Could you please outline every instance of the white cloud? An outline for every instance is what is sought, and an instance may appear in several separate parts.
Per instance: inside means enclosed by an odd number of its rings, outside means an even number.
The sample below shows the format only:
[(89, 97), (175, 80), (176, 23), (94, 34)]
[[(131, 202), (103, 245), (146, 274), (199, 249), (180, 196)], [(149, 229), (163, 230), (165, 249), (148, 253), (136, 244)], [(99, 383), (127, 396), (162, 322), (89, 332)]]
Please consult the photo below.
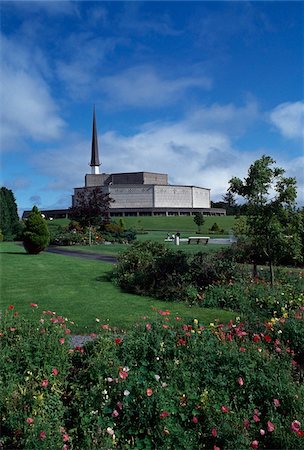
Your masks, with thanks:
[(39, 64), (35, 64), (35, 58), (31, 57), (30, 50), (8, 39), (2, 38), (2, 47), (1, 82), (0, 88), (1, 116), (2, 125), (1, 136), (3, 148), (8, 147), (20, 139), (31, 139), (35, 141), (43, 141), (51, 139), (55, 139), (59, 137), (65, 124), (63, 120), (59, 116), (57, 107), (53, 99), (48, 85), (39, 69)]
[(284, 137), (291, 139), (304, 138), (304, 102), (298, 101), (293, 103), (289, 102), (283, 103), (279, 105), (271, 111), (270, 116), (270, 120), (277, 128)]
[(212, 83), (210, 79), (204, 76), (179, 76), (175, 74), (174, 78), (166, 78), (157, 72), (152, 66), (140, 65), (129, 68), (117, 75), (102, 77), (99, 80), (99, 88), (109, 100), (112, 105), (127, 107), (158, 107), (163, 105), (176, 103), (188, 90), (193, 88), (202, 89), (209, 89)]
[(210, 106), (203, 106), (190, 113), (187, 118), (188, 123), (195, 129), (220, 130), (230, 135), (239, 134), (243, 134), (247, 129), (251, 125), (259, 118), (259, 112), (257, 102), (252, 99), (243, 106), (237, 106), (232, 103), (226, 105), (222, 105), (215, 103)]

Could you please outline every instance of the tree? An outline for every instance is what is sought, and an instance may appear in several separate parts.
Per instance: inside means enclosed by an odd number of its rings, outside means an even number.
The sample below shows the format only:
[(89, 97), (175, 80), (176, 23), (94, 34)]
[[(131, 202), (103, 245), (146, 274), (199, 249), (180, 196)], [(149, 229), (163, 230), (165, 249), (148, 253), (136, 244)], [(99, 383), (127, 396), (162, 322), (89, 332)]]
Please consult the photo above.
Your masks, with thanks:
[(37, 254), (44, 250), (49, 244), (50, 239), (50, 235), (47, 224), (46, 220), (42, 216), (40, 212), (35, 205), (30, 213), (28, 218), (25, 222), (25, 228), (23, 234), (23, 244), (26, 251), (30, 254)]
[(201, 230), (201, 226), (204, 224), (205, 220), (203, 214), (200, 212), (196, 212), (193, 219), (195, 224), (198, 226), (198, 231), (200, 234)]
[(260, 159), (255, 161), (249, 168), (248, 175), (243, 181), (237, 177), (233, 177), (229, 183), (229, 191), (233, 193), (241, 196), (247, 200), (246, 209), (247, 235), (250, 240), (253, 251), (252, 254), (257, 255), (263, 254), (269, 263), (271, 284), (273, 285), (274, 281), (274, 265), (279, 261), (282, 256), (291, 251), (295, 254), (300, 250), (300, 239), (295, 229), (290, 224), (294, 222), (295, 214), (295, 203), (297, 194), (295, 178), (290, 178), (284, 177), (285, 170), (278, 167), (274, 167), (275, 161), (269, 156), (263, 155)]
[(110, 203), (113, 201), (108, 194), (103, 192), (101, 187), (96, 187), (84, 190), (78, 193), (73, 206), (69, 210), (69, 216), (72, 220), (76, 220), (81, 226), (89, 228), (89, 232), (91, 232), (91, 227), (96, 226), (103, 227), (109, 223), (109, 213)]
[(5, 187), (1, 187), (0, 192), (0, 229), (4, 235), (4, 239), (7, 240), (13, 239), (21, 233), (21, 225), (19, 219), (16, 202), (13, 192)]
[(226, 210), (226, 214), (229, 215), (239, 215), (241, 212), (242, 207), (236, 203), (235, 197), (233, 193), (229, 191), (224, 195), (222, 197), (222, 201), (216, 202), (211, 202), (212, 207), (215, 208), (222, 208)]

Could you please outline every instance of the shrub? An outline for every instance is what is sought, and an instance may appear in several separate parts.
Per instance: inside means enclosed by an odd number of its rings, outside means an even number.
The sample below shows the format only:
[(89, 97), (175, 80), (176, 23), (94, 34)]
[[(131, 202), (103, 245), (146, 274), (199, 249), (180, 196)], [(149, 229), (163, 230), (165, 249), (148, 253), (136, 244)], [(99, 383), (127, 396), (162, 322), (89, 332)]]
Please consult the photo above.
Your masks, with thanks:
[(44, 250), (49, 244), (50, 239), (50, 235), (47, 224), (45, 220), (36, 206), (34, 206), (28, 218), (25, 222), (25, 226), (23, 234), (23, 244), (26, 251), (31, 254), (37, 254)]
[[(11, 305), (2, 315), (0, 332), (1, 346), (0, 374), (1, 430), (0, 447), (29, 450), (36, 449), (87, 449), (94, 450), (118, 448), (122, 449), (195, 449), (199, 448), (244, 449), (257, 447), (263, 449), (303, 449), (304, 386), (300, 383), (297, 345), (301, 342), (289, 341), (287, 347), (283, 337), (289, 321), (273, 320), (261, 325), (259, 330), (237, 320), (226, 325), (218, 323), (201, 324), (195, 319), (190, 323), (183, 323), (179, 317), (171, 317), (170, 311), (157, 311), (157, 317), (147, 317), (125, 335), (114, 334), (107, 326), (100, 326), (108, 330), (84, 347), (69, 348), (67, 338), (70, 332), (67, 319), (47, 310), (39, 317), (37, 304), (32, 304), (33, 314), (28, 321), (20, 317)], [(303, 309), (290, 316), (299, 323), (303, 323)]]
[(222, 228), (215, 222), (209, 230), (211, 233), (224, 233), (224, 229)]
[(183, 324), (176, 328), (167, 311), (160, 311), (164, 321), (146, 320), (125, 337), (103, 336), (87, 347), (87, 352), (82, 355), (82, 364), (73, 383), (71, 395), (74, 410), (79, 413), (77, 419), (70, 426), (81, 431), (77, 438), (79, 447), (92, 449), (109, 448), (163, 449), (176, 448), (184, 449), (207, 448), (249, 448), (257, 439), (260, 448), (274, 449), (301, 448), (301, 434), (290, 429), (295, 420), (300, 420), (304, 412), (303, 387), (293, 380), (292, 356), (280, 345), (280, 354), (275, 349), (278, 345), (264, 339), (262, 334), (254, 335), (238, 323), (231, 323), (227, 326), (212, 324), (208, 327), (199, 326), (196, 320), (192, 325)]
[(1, 429), (0, 446), (9, 449), (23, 449), (27, 450), (38, 449), (58, 449), (63, 447), (64, 423), (64, 400), (65, 382), (70, 366), (68, 350), (66, 320), (50, 311), (46, 312), (42, 317), (37, 316), (38, 306), (32, 303), (31, 307), (33, 311), (32, 318), (24, 320), (11, 306), (2, 314), (0, 326), (1, 353), (0, 366), (1, 381), (0, 386), (1, 420)]
[(147, 242), (137, 243), (121, 254), (118, 258), (118, 263), (113, 272), (113, 276), (117, 283), (121, 288), (133, 293), (150, 295), (159, 298), (178, 301), (181, 300), (193, 303), (200, 301), (200, 291), (210, 284), (216, 284), (228, 282), (235, 279), (236, 275), (236, 266), (232, 259), (227, 257), (223, 258), (222, 252), (215, 254), (209, 254), (201, 252), (193, 255), (188, 255), (181, 251), (174, 251), (167, 248), (162, 244), (157, 244), (150, 241)]

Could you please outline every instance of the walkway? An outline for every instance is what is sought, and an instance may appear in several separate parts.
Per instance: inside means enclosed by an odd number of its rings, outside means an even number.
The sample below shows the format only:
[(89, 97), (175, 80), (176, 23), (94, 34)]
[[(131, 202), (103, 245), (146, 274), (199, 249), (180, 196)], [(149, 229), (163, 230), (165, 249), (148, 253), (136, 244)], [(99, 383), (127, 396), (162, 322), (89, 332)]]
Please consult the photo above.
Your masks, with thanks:
[(54, 247), (50, 246), (46, 251), (52, 253), (58, 254), (66, 256), (78, 257), (93, 260), (98, 260), (112, 264), (114, 264), (117, 262), (117, 258), (115, 256), (103, 254), (99, 254), (91, 252), (82, 251), (76, 250), (68, 250), (58, 247)]

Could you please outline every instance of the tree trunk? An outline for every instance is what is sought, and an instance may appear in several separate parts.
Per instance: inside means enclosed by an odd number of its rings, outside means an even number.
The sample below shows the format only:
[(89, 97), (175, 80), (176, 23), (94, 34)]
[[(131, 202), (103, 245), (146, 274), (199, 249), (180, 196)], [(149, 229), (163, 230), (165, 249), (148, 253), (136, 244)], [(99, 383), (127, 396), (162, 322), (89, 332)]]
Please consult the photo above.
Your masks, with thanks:
[(92, 235), (91, 224), (89, 227), (89, 246), (91, 246), (92, 242)]
[(274, 268), (273, 261), (271, 260), (269, 260), (270, 277), (270, 283), (272, 288), (274, 285), (275, 277), (274, 272)]
[(252, 272), (253, 276), (253, 279), (257, 278), (258, 275), (257, 264), (256, 262), (253, 262), (253, 274)]

